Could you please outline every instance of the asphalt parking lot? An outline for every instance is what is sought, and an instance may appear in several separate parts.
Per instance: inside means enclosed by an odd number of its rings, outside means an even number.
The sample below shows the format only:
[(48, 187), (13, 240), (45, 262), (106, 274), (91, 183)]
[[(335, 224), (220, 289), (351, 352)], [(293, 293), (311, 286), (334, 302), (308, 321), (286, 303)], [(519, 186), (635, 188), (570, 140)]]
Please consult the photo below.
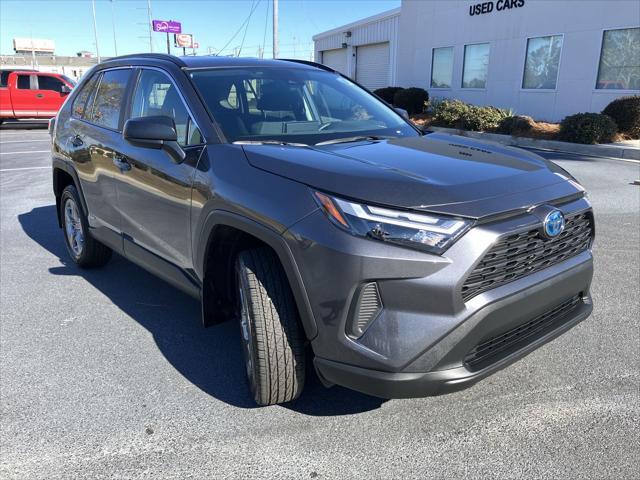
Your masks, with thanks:
[(587, 188), (596, 213), (595, 276), (593, 284), (594, 314), (579, 326), (519, 362), (466, 391), (435, 398), (384, 401), (337, 387), (326, 390), (313, 378), (301, 399), (289, 405), (255, 408), (246, 390), (237, 326), (229, 323), (204, 330), (199, 324), (198, 303), (118, 256), (102, 270), (80, 271), (69, 262), (55, 216), (46, 129), (0, 129), (0, 398), (1, 404), (0, 479), (133, 478), (447, 478), (636, 479), (640, 470), (640, 299), (640, 187), (631, 184), (640, 177), (640, 165), (611, 160), (543, 153), (573, 173)]

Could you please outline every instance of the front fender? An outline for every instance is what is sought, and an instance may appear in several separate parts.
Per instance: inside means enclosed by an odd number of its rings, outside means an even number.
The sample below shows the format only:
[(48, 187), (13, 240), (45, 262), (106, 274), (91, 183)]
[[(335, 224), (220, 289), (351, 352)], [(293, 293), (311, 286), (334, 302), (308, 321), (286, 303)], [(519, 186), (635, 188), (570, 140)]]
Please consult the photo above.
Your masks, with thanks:
[(279, 233), (241, 215), (221, 210), (215, 210), (210, 212), (203, 223), (202, 234), (194, 253), (196, 265), (203, 271), (208, 252), (208, 248), (213, 230), (217, 226), (222, 225), (235, 228), (253, 236), (271, 247), (276, 253), (283, 267), (292, 290), (306, 336), (311, 340), (317, 335), (317, 326), (301, 275), (288, 245)]

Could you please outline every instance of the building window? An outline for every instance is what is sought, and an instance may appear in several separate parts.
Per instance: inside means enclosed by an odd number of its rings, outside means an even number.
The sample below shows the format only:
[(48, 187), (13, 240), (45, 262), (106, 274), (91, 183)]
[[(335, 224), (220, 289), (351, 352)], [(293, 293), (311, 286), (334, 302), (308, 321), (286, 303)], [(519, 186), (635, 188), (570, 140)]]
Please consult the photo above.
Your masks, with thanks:
[(556, 35), (528, 39), (527, 43), (527, 47), (523, 81), (522, 88), (527, 89), (555, 89), (556, 85), (563, 40), (562, 35)]
[(441, 48), (434, 48), (432, 52), (431, 88), (450, 88), (452, 83), (453, 61), (454, 50), (453, 47), (445, 47)]
[(464, 60), (463, 69), (462, 88), (486, 88), (486, 84), (488, 73), (490, 46), (488, 43), (483, 44), (465, 45), (464, 50)]
[(640, 89), (640, 28), (629, 28), (626, 29), (604, 31), (596, 89), (611, 89), (634, 90)]

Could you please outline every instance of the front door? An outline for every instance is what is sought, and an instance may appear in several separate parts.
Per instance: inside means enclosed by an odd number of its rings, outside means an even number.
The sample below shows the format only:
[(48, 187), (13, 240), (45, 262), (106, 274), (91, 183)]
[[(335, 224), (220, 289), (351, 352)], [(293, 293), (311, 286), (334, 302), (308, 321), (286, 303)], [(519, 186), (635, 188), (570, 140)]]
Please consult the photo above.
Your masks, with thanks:
[(41, 74), (36, 74), (36, 97), (38, 100), (37, 112), (38, 110), (38, 117), (49, 118), (55, 116), (65, 99), (67, 94), (62, 91), (65, 84), (62, 80), (53, 75)]
[(139, 147), (123, 141), (118, 152), (123, 166), (123, 173), (118, 184), (118, 204), (121, 215), (122, 230), (125, 237), (124, 248), (127, 256), (142, 257), (147, 264), (154, 259), (148, 255), (157, 256), (184, 271), (192, 268), (190, 222), (191, 198), (191, 187), (199, 155), (202, 149), (200, 136), (174, 83), (167, 74), (159, 70), (141, 69), (131, 101), (130, 118), (161, 115), (173, 118), (178, 132), (178, 141), (187, 153), (187, 159), (183, 163), (176, 164), (164, 150)]

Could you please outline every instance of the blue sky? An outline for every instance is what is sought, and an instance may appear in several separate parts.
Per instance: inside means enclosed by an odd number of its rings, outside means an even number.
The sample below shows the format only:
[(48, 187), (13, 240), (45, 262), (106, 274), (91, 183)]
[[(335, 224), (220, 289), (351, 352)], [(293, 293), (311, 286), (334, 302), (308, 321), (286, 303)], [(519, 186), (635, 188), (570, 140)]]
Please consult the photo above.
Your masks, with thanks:
[[(217, 52), (227, 45), (222, 54), (231, 54), (242, 44), (241, 56), (257, 56), (259, 47), (263, 45), (266, 21), (265, 56), (271, 56), (271, 0), (151, 0), (152, 14), (155, 19), (182, 21), (184, 33), (192, 33), (200, 46), (199, 54), (207, 53), (208, 46)], [(53, 39), (56, 44), (56, 53), (60, 55), (72, 55), (81, 50), (95, 51), (91, 4), (91, 0), (1, 0), (0, 5), (0, 54), (13, 54), (12, 38), (27, 37)], [(309, 59), (312, 49), (312, 36), (317, 33), (400, 6), (400, 0), (280, 0), (280, 56)], [(118, 54), (148, 51), (147, 0), (115, 0), (116, 36)], [(110, 0), (96, 0), (99, 48), (102, 56), (114, 56), (114, 43)], [(154, 51), (166, 51), (166, 36), (160, 33), (153, 33)], [(231, 40), (251, 11), (252, 4), (255, 8), (250, 19), (243, 45), (244, 28)], [(181, 54), (176, 48), (172, 53)]]

